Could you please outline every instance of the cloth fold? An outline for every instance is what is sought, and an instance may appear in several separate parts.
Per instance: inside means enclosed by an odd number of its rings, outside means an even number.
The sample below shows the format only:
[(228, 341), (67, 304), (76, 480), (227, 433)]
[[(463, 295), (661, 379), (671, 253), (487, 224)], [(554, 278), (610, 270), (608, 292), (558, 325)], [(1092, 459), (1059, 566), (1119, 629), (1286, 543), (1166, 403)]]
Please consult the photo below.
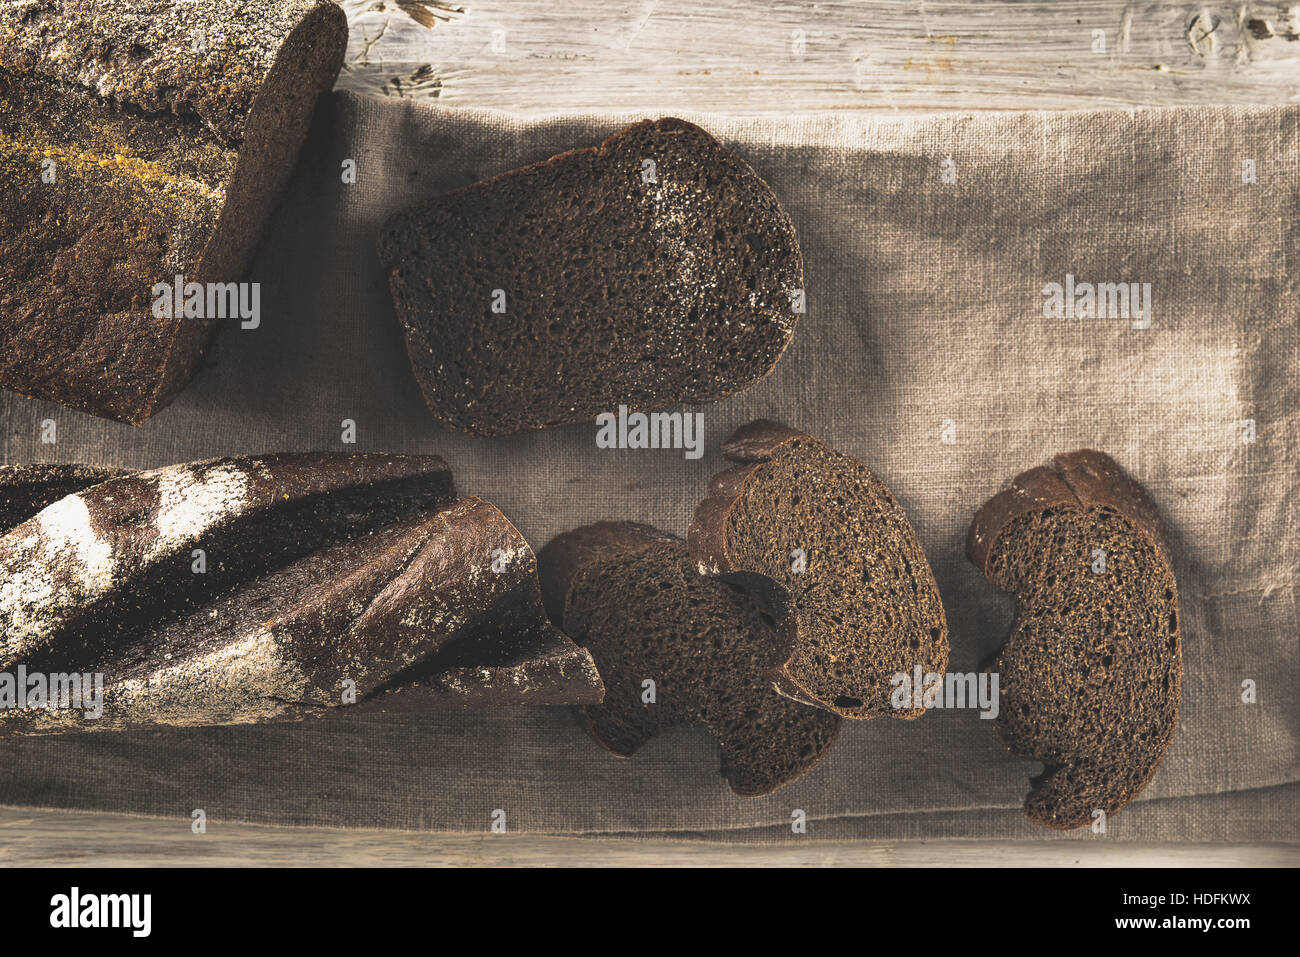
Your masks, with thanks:
[[(703, 407), (707, 454), (691, 461), (676, 450), (599, 450), (594, 423), (491, 440), (439, 431), (423, 407), (374, 248), (383, 219), (417, 200), (600, 139), (641, 115), (505, 115), (336, 93), (326, 103), (254, 267), (264, 306), (260, 329), (222, 329), (203, 372), (176, 403), (138, 431), (5, 393), (0, 399), (3, 462), (61, 461), (148, 467), (222, 454), (337, 448), (442, 454), (464, 492), (494, 501), (537, 548), (561, 531), (602, 518), (643, 521), (682, 535), (731, 429), (759, 416), (782, 420), (859, 457), (879, 473), (905, 507), (936, 573), (951, 629), (951, 671), (971, 671), (1004, 640), (1014, 610), (963, 558), (965, 533), (976, 508), (1016, 473), (1079, 446), (1105, 450), (1151, 491), (1168, 528), (1180, 590), (1185, 674), (1179, 732), (1159, 771), (1139, 800), (1109, 821), (1110, 839), (1300, 841), (1295, 783), (1300, 781), (1300, 637), (1296, 446), (1300, 423), (1300, 107), (1194, 108), (871, 117), (831, 115), (746, 119), (689, 115), (751, 164), (783, 200), (799, 232), (807, 271), (807, 313), (774, 374), (737, 397)], [(827, 836), (1050, 838), (1016, 811), (1038, 765), (1008, 754), (976, 711), (934, 711), (918, 721), (847, 722), (833, 750), (804, 779), (763, 799), (738, 799), (725, 787), (708, 736), (687, 729), (663, 736), (626, 761), (599, 749), (562, 708), (348, 717), (326, 722), (0, 741), (7, 767), (0, 802), (182, 816), (202, 806), (211, 818), (268, 823), (484, 831), (501, 808), (510, 832), (703, 835), (716, 840), (785, 840), (796, 808)], [(1051, 286), (1100, 289), (1101, 311), (1053, 314)], [(1150, 318), (1120, 315), (1110, 284), (1149, 284)], [(344, 419), (356, 422), (357, 445), (341, 446)], [(41, 443), (45, 419), (57, 422), (57, 444)], [(344, 161), (355, 160), (356, 182), (344, 182)]]

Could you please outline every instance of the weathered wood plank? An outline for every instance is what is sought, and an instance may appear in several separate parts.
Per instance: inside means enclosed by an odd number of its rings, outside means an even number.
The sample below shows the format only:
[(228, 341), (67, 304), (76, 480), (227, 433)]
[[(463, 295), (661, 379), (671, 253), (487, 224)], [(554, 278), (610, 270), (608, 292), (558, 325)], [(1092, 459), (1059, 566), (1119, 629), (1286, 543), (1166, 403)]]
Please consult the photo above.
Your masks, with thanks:
[(456, 104), (527, 111), (554, 109), (698, 109), (740, 113), (854, 109), (966, 110), (1223, 103), (1300, 102), (1300, 6), (1288, 3), (1205, 4), (1087, 0), (1079, 2), (916, 2), (912, 0), (842, 0), (815, 4), (753, 0), (665, 0), (627, 3), (575, 0), (345, 0), (353, 30), (343, 86), (358, 90), (438, 99)]
[(783, 846), (724, 846), (702, 843), (498, 835), (464, 836), (437, 834), (211, 824), (207, 834), (192, 834), (188, 821), (142, 818), (106, 813), (0, 808), (0, 866), (511, 866), (584, 865), (799, 866), (833, 865), (890, 866), (1294, 866), (1300, 862), (1300, 847), (1285, 845), (1130, 845), (1069, 842), (925, 842), (817, 843)]

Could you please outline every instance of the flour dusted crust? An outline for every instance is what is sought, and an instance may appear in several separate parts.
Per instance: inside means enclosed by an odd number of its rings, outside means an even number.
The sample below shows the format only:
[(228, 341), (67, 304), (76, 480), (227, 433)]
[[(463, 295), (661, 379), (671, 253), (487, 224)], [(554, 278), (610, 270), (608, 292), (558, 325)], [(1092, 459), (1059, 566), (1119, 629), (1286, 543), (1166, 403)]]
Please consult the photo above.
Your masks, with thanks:
[[(75, 494), (56, 501), (0, 542), (0, 655), (10, 659), (32, 654), (80, 612), (128, 583), (132, 574), (143, 575), (157, 568), (160, 558), (180, 558), (178, 547), (188, 539), (196, 548), (213, 525), (238, 515), (247, 501), (248, 476), (263, 465), (255, 461), (241, 464), (216, 463), (141, 474), (119, 481), (114, 487), (98, 495)], [(148, 520), (133, 537), (114, 535), (114, 495), (124, 502), (150, 499)], [(134, 570), (124, 567), (129, 563), (138, 563)]]
[(0, 466), (0, 534), (32, 517), (48, 506), (67, 495), (82, 491), (102, 482), (129, 474), (128, 470), (93, 466), (52, 464)]
[(206, 128), (233, 144), (245, 140), (258, 97), (278, 92), (273, 72), (285, 46), (295, 32), (309, 33), (333, 25), (341, 16), (336, 5), (315, 0), (106, 0), (6, 0), (0, 19), (0, 67), (30, 72), (68, 86), (82, 86), (104, 100), (145, 113), (197, 116)]
[(403, 610), (389, 609), (386, 616), (367, 622), (376, 635), (410, 632), (412, 641), (421, 634), (451, 634), (453, 638), (438, 641), (431, 651), (426, 642), (424, 657), (364, 702), (365, 710), (400, 711), (447, 705), (456, 706), (575, 704), (600, 702), (605, 692), (592, 657), (553, 625), (544, 612), (535, 553), (514, 525), (492, 504), (469, 497), (440, 515), (447, 526), (414, 561), (407, 575), (416, 584), (396, 590)]
[[(115, 629), (121, 640), (99, 647), (56, 638), (42, 657), (50, 670), (104, 675), (104, 713), (88, 717), (81, 710), (38, 707), (0, 711), (0, 733), (19, 734), (114, 730), (151, 725), (192, 726), (253, 723), (345, 713), (425, 711), (430, 708), (597, 702), (604, 691), (591, 657), (550, 624), (543, 611), (532, 550), (508, 519), (488, 502), (471, 497), (449, 504), (450, 480), (436, 459), (425, 460), (415, 488), (381, 487), (403, 473), (384, 457), (306, 456), (292, 470), (284, 460), (225, 460), (132, 475), (160, 489), (153, 511), (158, 534), (115, 552), (102, 537), (87, 536), (85, 496), (65, 496), (35, 517), (59, 529), (56, 553), (102, 591), (124, 577), (112, 564), (159, 560), (224, 528), (239, 514), (241, 533), (257, 537), (268, 521), (265, 508), (315, 488), (323, 511), (334, 517), (405, 510), (405, 518), (374, 520), (372, 529), (335, 521), (333, 530), (347, 539), (318, 548), (277, 568), (244, 569), (231, 590), (193, 602), (186, 611), (137, 615), (138, 629)], [(350, 469), (357, 488), (322, 489), (318, 475)], [(263, 497), (260, 521), (256, 519), (258, 489), (270, 479), (280, 490)], [(100, 621), (111, 632), (121, 621)], [(361, 496), (340, 501), (351, 490)]]
[[(8, 731), (113, 730), (150, 724), (193, 725), (249, 723), (341, 713), (422, 711), (440, 707), (599, 701), (603, 687), (588, 653), (569, 642), (542, 614), (532, 552), (508, 520), (490, 504), (470, 497), (429, 516), (411, 519), (345, 544), (319, 551), (281, 570), (242, 586), (226, 598), (162, 627), (133, 647), (113, 650), (93, 667), (107, 676), (105, 715), (88, 721), (78, 713), (29, 709), (12, 717)], [(343, 701), (349, 685), (356, 705)]]
[[(104, 482), (59, 500), (0, 537), (0, 661), (39, 661), (57, 645), (82, 645), (145, 620), (156, 611), (184, 608), (249, 575), (415, 508), (433, 508), (447, 503), (455, 496), (450, 472), (439, 458), (412, 456), (288, 454), (249, 458), (226, 458), (141, 472)], [(211, 565), (205, 574), (192, 574), (190, 566), (194, 549), (203, 549)]]

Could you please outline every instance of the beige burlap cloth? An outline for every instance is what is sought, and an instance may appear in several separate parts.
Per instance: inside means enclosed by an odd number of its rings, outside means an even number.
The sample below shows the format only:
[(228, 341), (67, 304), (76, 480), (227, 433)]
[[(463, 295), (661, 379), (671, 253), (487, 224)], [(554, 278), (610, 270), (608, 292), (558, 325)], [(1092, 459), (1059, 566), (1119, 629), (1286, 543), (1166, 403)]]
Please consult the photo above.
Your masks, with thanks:
[[(709, 451), (696, 462), (678, 452), (597, 450), (594, 424), (494, 440), (440, 432), (424, 412), (373, 247), (380, 222), (407, 203), (598, 139), (637, 116), (516, 117), (343, 95), (328, 100), (254, 270), (262, 285), (263, 327), (223, 330), (205, 369), (174, 406), (137, 431), (6, 394), (0, 401), (4, 462), (73, 461), (151, 466), (227, 453), (340, 448), (341, 420), (356, 421), (359, 449), (441, 453), (454, 467), (460, 488), (497, 502), (537, 547), (561, 530), (594, 520), (626, 517), (682, 534), (730, 429), (757, 416), (775, 417), (818, 435), (869, 463), (902, 500), (932, 563), (948, 610), (954, 670), (971, 670), (1006, 634), (1013, 608), (964, 561), (963, 540), (974, 509), (1015, 473), (1082, 445), (1105, 449), (1149, 488), (1170, 526), (1182, 606), (1185, 678), (1179, 733), (1143, 798), (1111, 819), (1107, 840), (1296, 840), (1300, 741), (1297, 492), (1300, 402), (1300, 108), (1197, 109), (760, 120), (693, 117), (751, 163), (785, 201), (806, 253), (808, 309), (791, 348), (772, 375), (745, 394), (704, 408)], [(182, 817), (202, 806), (210, 820), (485, 831), (500, 808), (511, 831), (672, 834), (739, 840), (789, 840), (792, 810), (807, 812), (810, 838), (1048, 837), (1017, 810), (1036, 764), (1009, 755), (974, 711), (936, 711), (921, 720), (847, 723), (833, 751), (805, 778), (765, 799), (736, 799), (718, 778), (716, 751), (706, 735), (686, 729), (658, 738), (633, 760), (614, 759), (586, 738), (563, 708), (411, 717), (359, 717), (290, 726), (161, 731), (1, 742), (0, 803), (106, 809)], [(1043, 288), (1074, 282), (1151, 284), (1150, 328), (1119, 317), (1045, 317)], [(58, 444), (41, 444), (40, 422), (58, 420)], [(342, 182), (344, 160), (357, 161), (356, 183)], [(1255, 703), (1243, 703), (1243, 682), (1253, 682)]]

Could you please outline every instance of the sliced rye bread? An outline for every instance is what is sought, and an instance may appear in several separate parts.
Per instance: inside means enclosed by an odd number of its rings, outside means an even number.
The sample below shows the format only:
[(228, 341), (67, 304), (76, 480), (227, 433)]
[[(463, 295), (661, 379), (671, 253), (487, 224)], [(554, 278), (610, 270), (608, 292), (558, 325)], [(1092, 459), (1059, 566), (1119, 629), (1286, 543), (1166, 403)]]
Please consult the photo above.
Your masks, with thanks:
[[(642, 411), (718, 399), (745, 389), (769, 373), (792, 338), (798, 316), (791, 298), (804, 287), (802, 261), (793, 224), (768, 186), (751, 169), (700, 128), (676, 118), (638, 122), (593, 148), (572, 151), (421, 203), (387, 222), (378, 244), (417, 379), (434, 418), (449, 428), (494, 436), (585, 421), (624, 405)], [(496, 290), (504, 294), (504, 311), (493, 311)]]
[[(447, 505), (456, 498), (451, 473), (439, 457), (361, 454), (304, 453), (217, 459), (136, 473), (104, 482), (56, 501), (0, 537), (0, 666), (20, 662), (39, 669), (52, 655), (93, 658), (92, 650), (114, 646), (159, 618), (201, 605), (225, 591), (324, 546), (394, 523), (398, 519)], [(194, 550), (204, 551), (205, 572), (193, 572)]]
[(949, 654), (945, 613), (931, 569), (904, 512), (881, 480), (856, 459), (783, 424), (761, 419), (738, 429), (723, 445), (723, 454), (738, 465), (713, 477), (688, 529), (689, 551), (701, 574), (727, 577), (764, 590), (793, 636), (793, 650), (777, 671), (774, 683), (783, 694), (851, 718), (920, 717), (923, 706), (894, 707), (895, 675), (943, 674)]
[(40, 465), (0, 466), (0, 533), (26, 521), (48, 506), (68, 495), (79, 492), (108, 480), (130, 474), (128, 470), (81, 465)]
[(244, 278), (269, 214), (290, 174), (319, 96), (331, 87), (343, 61), (348, 28), (342, 9), (327, 0), (195, 0), (186, 4), (153, 0), (8, 0), (0, 6), (0, 213), (0, 387), (108, 418), (138, 425), (172, 400), (192, 376), (220, 319), (210, 314), (161, 316), (153, 308), (159, 283), (234, 283)]
[[(746, 796), (766, 795), (801, 776), (830, 749), (841, 721), (836, 715), (789, 700), (773, 691), (769, 675), (788, 655), (788, 638), (754, 597), (733, 586), (697, 575), (682, 540), (644, 525), (606, 522), (580, 528), (554, 538), (539, 555), (544, 600), (553, 621), (591, 653), (606, 683), (605, 702), (581, 709), (586, 728), (599, 743), (619, 756), (631, 756), (649, 739), (675, 726), (701, 726), (709, 730), (721, 749), (721, 772), (735, 793)], [(643, 703), (646, 679), (655, 682), (655, 704)]]
[(1051, 465), (1026, 471), (979, 509), (969, 530), (967, 557), (994, 585), (1016, 597), (1016, 623), (990, 669), (999, 674), (1001, 708), (995, 725), (1004, 744), (1014, 753), (1045, 763), (1024, 803), (1027, 815), (1040, 825), (1065, 830), (1089, 824), (1096, 809), (1111, 814), (1134, 798), (1152, 777), (1175, 732), (1180, 697), (1181, 654), (1176, 581), (1155, 505), (1144, 489), (1103, 452), (1084, 450), (1055, 456)]
[[(542, 606), (533, 553), (517, 530), (493, 505), (469, 497), (439, 511), (420, 514), (339, 545), (330, 546), (266, 575), (250, 580), (219, 599), (156, 626), (126, 645), (107, 649), (92, 663), (73, 654), (54, 656), (51, 672), (103, 675), (103, 714), (87, 717), (82, 710), (34, 706), (0, 712), (0, 733), (19, 734), (114, 730), (153, 725), (193, 726), (253, 723), (355, 711), (422, 710), (453, 704), (469, 705), (599, 701), (604, 692), (592, 660), (549, 623)], [(499, 671), (505, 647), (518, 655), (509, 683)]]

